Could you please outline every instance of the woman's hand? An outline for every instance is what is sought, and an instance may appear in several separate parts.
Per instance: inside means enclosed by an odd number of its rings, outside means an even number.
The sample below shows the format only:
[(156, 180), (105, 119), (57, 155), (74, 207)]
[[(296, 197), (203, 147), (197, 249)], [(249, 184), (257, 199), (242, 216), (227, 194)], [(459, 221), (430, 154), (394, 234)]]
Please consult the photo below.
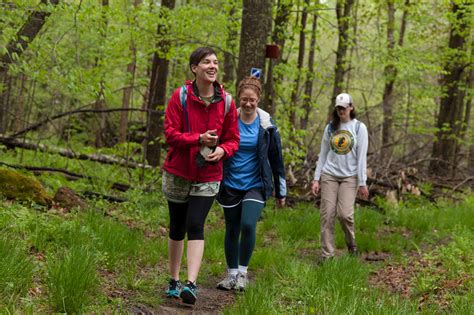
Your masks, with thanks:
[(204, 145), (208, 147), (212, 147), (216, 145), (217, 145), (218, 137), (216, 134), (217, 130), (215, 129), (213, 130), (209, 130), (202, 134), (201, 133), (199, 139), (200, 139), (199, 143)]
[(205, 159), (208, 162), (217, 162), (224, 157), (225, 153), (225, 151), (219, 146), (217, 146), (214, 152), (209, 154)]
[(359, 186), (358, 193), (359, 191), (360, 196), (364, 199), (368, 199), (369, 195), (369, 192), (367, 186)]
[(277, 206), (279, 207), (283, 207), (285, 206), (286, 198), (280, 198), (282, 199), (277, 199)]
[(316, 196), (319, 192), (320, 188), (320, 184), (319, 181), (315, 180), (313, 180), (311, 187), (311, 193)]

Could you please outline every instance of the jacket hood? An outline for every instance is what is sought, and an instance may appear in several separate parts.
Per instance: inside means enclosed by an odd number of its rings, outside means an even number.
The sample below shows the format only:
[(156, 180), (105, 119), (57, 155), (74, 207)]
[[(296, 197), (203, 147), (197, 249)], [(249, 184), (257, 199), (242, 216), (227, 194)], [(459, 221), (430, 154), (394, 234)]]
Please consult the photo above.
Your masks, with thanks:
[[(265, 129), (267, 129), (274, 126), (271, 120), (271, 117), (269, 113), (257, 107), (257, 115), (259, 116), (260, 120), (260, 126)], [(240, 107), (236, 110), (238, 111), (238, 115), (240, 115), (241, 108)]]

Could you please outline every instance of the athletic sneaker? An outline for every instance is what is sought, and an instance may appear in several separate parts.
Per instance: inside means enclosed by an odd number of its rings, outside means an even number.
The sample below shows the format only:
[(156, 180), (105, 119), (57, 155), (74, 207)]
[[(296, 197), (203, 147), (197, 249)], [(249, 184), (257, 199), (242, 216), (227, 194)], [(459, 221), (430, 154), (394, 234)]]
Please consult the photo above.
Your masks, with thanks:
[(187, 279), (186, 283), (181, 291), (180, 295), (180, 299), (181, 297), (183, 303), (188, 304), (195, 304), (195, 303), (197, 299), (198, 289), (196, 285), (192, 282), (188, 280)]
[(223, 290), (230, 290), (234, 289), (237, 283), (237, 275), (227, 274), (226, 278), (217, 284), (217, 288)]
[(235, 286), (235, 290), (242, 291), (244, 291), (248, 284), (248, 282), (247, 273), (243, 273), (239, 272), (237, 275), (237, 282)]
[(348, 251), (351, 256), (359, 256), (359, 252), (357, 246), (353, 245), (355, 246), (348, 246)]
[(169, 282), (169, 285), (166, 291), (165, 292), (167, 296), (168, 297), (179, 298), (182, 285), (180, 281), (178, 280), (171, 279)]

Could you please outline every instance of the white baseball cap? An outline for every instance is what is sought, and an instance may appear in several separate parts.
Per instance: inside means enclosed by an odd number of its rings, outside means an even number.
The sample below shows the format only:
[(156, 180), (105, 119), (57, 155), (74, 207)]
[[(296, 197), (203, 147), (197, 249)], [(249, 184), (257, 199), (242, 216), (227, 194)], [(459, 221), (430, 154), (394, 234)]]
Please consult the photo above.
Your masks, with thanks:
[(341, 106), (346, 108), (346, 107), (350, 106), (353, 102), (351, 95), (350, 95), (346, 93), (342, 93), (338, 95), (337, 94), (335, 105), (336, 107)]

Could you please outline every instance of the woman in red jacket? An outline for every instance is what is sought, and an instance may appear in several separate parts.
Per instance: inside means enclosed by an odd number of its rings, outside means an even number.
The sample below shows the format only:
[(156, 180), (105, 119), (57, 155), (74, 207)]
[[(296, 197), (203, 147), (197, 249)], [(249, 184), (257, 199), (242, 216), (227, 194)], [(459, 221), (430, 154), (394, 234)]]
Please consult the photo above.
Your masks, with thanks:
[[(216, 54), (212, 48), (200, 47), (191, 54), (189, 64), (195, 77), (195, 81), (187, 81), (184, 86), (175, 90), (168, 104), (165, 115), (164, 127), (166, 140), (170, 147), (163, 169), (163, 192), (168, 201), (170, 220), (170, 226), (168, 250), (171, 278), (166, 294), (170, 297), (180, 297), (186, 304), (195, 304), (197, 296), (196, 281), (200, 267), (204, 249), (204, 222), (218, 191), (223, 172), (222, 159), (231, 157), (238, 148), (239, 142), (239, 134), (236, 107), (231, 98), (216, 80), (219, 66)], [(187, 280), (183, 287), (179, 279), (179, 274), (184, 244), (184, 238), (187, 233)]]

